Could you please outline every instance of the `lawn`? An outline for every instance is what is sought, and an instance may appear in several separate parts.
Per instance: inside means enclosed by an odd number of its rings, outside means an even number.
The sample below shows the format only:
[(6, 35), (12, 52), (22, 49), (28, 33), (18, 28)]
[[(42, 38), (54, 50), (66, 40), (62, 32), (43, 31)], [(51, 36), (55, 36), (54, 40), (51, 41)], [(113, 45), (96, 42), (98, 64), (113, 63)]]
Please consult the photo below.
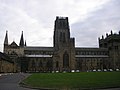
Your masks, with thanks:
[(79, 73), (35, 73), (33, 74), (23, 81), (23, 83), (28, 85), (29, 86), (43, 88), (103, 88), (116, 87), (120, 87), (120, 72), (83, 72)]

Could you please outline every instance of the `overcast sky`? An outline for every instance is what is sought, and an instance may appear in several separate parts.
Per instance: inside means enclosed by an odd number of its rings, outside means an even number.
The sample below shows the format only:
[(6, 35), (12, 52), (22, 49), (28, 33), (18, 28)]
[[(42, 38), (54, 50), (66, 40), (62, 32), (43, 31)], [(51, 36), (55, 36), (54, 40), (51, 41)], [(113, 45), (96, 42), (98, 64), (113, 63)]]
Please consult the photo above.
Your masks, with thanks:
[(4, 50), (3, 49), (3, 44), (6, 31), (7, 29), (9, 40), (9, 45), (13, 41), (14, 41), (19, 45), (20, 38), (22, 30), (24, 33), (24, 38), (26, 41), (28, 46), (53, 46), (53, 38), (54, 22), (56, 18), (56, 16), (62, 16), (69, 17), (70, 30), (71, 32), (71, 37), (75, 37), (76, 41), (76, 46), (83, 47), (98, 47), (98, 38), (107, 33), (110, 33), (111, 30), (117, 34), (120, 29), (120, 0), (0, 0), (0, 51)]

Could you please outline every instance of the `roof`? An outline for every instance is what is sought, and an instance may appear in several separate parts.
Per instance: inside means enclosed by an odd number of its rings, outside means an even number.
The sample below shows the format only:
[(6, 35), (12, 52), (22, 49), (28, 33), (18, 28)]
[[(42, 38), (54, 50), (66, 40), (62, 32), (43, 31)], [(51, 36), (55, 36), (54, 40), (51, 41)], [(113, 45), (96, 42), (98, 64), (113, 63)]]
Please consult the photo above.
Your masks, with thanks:
[(27, 57), (45, 57), (48, 58), (53, 56), (51, 55), (24, 55)]
[(13, 60), (12, 62), (10, 58), (7, 54), (0, 52), (0, 58), (6, 61), (13, 63)]
[(18, 47), (18, 46), (14, 41), (9, 45), (12, 47)]
[(39, 50), (44, 51), (53, 51), (53, 47), (38, 47), (32, 46), (28, 46), (23, 49), (25, 50), (33, 50), (38, 51), (36, 50), (41, 51)]
[(106, 55), (75, 55), (76, 58), (100, 58), (98, 57), (104, 58), (108, 58), (110, 56)]
[(108, 51), (108, 49), (106, 48), (87, 48), (79, 47), (75, 47), (75, 50), (84, 51)]

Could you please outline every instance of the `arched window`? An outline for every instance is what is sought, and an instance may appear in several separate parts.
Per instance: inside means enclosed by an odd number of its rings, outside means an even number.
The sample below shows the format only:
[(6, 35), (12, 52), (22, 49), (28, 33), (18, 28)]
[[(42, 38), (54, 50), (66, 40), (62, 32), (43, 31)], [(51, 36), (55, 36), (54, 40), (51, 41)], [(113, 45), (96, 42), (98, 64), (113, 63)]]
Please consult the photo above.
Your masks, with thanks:
[(39, 63), (39, 67), (43, 67), (43, 64), (41, 60)]
[(62, 39), (62, 32), (60, 32), (60, 37), (59, 35), (60, 41), (61, 43)]
[(66, 42), (65, 37), (65, 33), (63, 33), (63, 42)]
[(35, 67), (35, 62), (36, 61), (32, 60), (32, 67)]
[(52, 65), (51, 61), (48, 61), (47, 63), (47, 67), (50, 68), (52, 67)]
[(56, 68), (60, 67), (59, 66), (59, 62), (57, 60), (56, 62)]
[(65, 52), (63, 56), (63, 67), (65, 68), (69, 67), (69, 56), (67, 52)]

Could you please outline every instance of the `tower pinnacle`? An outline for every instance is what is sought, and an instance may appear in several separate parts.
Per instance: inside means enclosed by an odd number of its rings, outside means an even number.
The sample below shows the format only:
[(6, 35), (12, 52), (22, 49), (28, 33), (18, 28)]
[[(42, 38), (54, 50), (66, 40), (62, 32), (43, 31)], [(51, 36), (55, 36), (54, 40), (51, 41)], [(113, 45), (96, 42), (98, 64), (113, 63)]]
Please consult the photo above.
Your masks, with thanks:
[(27, 46), (26, 41), (25, 39), (25, 46)]
[(23, 30), (21, 36), (19, 46), (24, 47), (24, 41), (23, 34)]
[(6, 31), (6, 37), (5, 35), (4, 45), (8, 45), (8, 31)]

